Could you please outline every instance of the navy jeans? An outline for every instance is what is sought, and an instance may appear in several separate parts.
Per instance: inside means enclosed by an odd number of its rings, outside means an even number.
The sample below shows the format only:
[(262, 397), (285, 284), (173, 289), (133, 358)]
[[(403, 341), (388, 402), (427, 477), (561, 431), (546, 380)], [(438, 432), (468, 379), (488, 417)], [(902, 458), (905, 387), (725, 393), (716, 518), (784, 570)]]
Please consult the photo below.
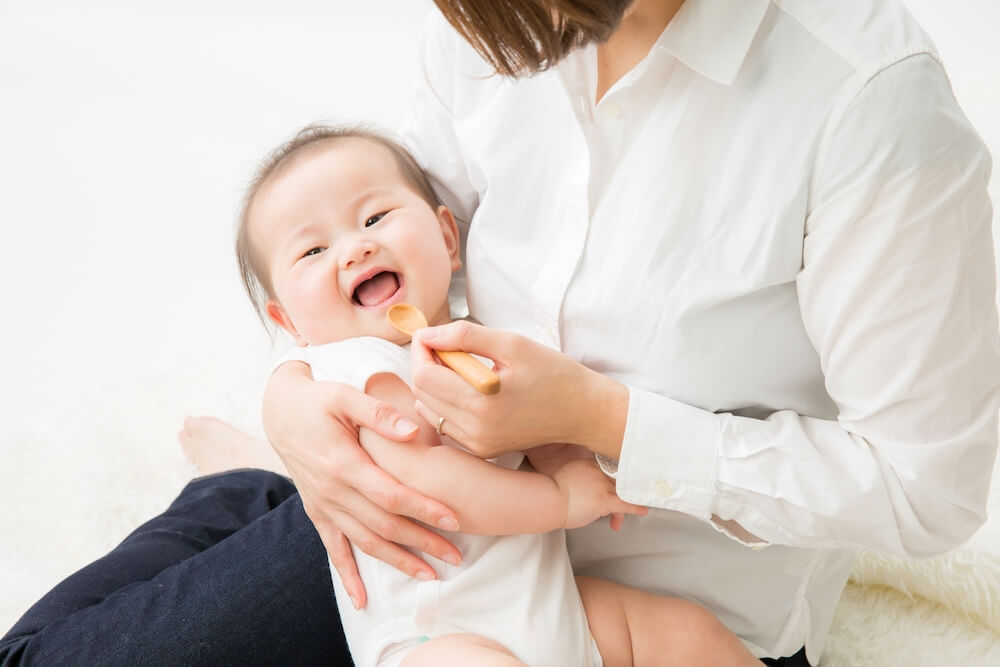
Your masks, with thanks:
[(31, 607), (0, 641), (0, 665), (176, 666), (214, 665), (352, 665), (335, 605), (326, 554), (293, 486), (285, 477), (264, 471), (243, 470), (197, 479), (188, 484), (166, 511), (138, 528), (109, 554), (70, 576)]
[[(291, 482), (278, 474), (248, 469), (198, 479), (190, 482), (165, 512), (139, 527), (110, 553), (67, 578), (35, 604), (0, 641), (0, 667), (19, 665), (154, 666), (331, 665), (352, 666), (337, 611), (325, 550)], [(802, 650), (796, 656), (764, 662), (785, 667), (809, 667)]]

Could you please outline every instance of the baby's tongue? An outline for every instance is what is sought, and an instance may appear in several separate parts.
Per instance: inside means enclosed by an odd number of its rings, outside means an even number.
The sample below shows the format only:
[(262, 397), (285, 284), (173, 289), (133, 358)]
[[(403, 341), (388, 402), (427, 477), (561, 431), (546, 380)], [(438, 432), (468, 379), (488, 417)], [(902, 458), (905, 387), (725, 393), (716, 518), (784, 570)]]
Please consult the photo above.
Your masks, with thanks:
[(382, 272), (365, 281), (358, 285), (355, 292), (355, 296), (360, 303), (365, 306), (373, 306), (383, 302), (390, 297), (398, 290), (399, 286), (397, 278), (395, 274), (390, 272)]

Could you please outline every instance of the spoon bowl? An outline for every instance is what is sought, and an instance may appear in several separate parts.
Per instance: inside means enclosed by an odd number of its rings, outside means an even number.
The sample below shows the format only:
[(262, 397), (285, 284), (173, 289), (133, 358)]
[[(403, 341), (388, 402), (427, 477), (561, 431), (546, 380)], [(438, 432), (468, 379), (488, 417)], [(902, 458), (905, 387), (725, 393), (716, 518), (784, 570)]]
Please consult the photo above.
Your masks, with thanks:
[(416, 330), (427, 327), (428, 323), (425, 316), (419, 308), (410, 304), (404, 303), (398, 303), (389, 307), (386, 314), (388, 320), (393, 327), (400, 332), (412, 337)]
[[(497, 374), (474, 357), (466, 352), (458, 351), (434, 350), (435, 355), (447, 366), (456, 372), (479, 392), (485, 394), (494, 394), (500, 391), (500, 380)], [(410, 304), (399, 303), (391, 306), (386, 313), (388, 321), (395, 329), (412, 338), (416, 330), (427, 327), (428, 323), (424, 315), (419, 308)]]

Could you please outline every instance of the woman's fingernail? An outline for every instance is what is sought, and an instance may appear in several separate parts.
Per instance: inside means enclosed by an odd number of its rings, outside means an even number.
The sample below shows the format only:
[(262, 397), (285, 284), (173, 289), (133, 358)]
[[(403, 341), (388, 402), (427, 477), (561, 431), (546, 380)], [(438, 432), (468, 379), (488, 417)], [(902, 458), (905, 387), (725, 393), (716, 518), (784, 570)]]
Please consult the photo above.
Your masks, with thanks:
[(408, 435), (414, 432), (419, 427), (411, 421), (405, 418), (398, 418), (392, 423), (392, 428), (394, 432), (400, 435)]
[(425, 342), (432, 341), (437, 338), (437, 334), (436, 330), (432, 329), (422, 329), (416, 332), (420, 339)]
[(444, 516), (438, 520), (437, 524), (442, 530), (454, 532), (459, 530), (459, 525), (456, 520), (448, 516)]
[(417, 579), (421, 581), (430, 581), (435, 578), (432, 574), (426, 571), (419, 571), (416, 576)]
[(451, 565), (455, 566), (459, 566), (461, 562), (461, 558), (456, 554), (450, 553), (443, 556), (442, 559), (443, 560)]
[(354, 607), (356, 610), (360, 610), (360, 607), (357, 600), (355, 596), (351, 595), (350, 594), (350, 598)]

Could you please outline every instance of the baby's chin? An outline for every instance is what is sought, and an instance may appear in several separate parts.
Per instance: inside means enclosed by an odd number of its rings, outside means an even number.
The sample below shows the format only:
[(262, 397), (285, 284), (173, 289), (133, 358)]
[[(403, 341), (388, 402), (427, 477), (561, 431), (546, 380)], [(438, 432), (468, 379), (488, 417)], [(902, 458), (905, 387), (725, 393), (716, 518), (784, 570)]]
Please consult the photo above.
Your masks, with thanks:
[(410, 337), (389, 327), (388, 330), (382, 331), (360, 332), (354, 335), (341, 335), (337, 336), (327, 335), (311, 337), (300, 342), (300, 344), (306, 344), (312, 346), (337, 343), (354, 338), (371, 337), (379, 338), (401, 346), (410, 342)]

